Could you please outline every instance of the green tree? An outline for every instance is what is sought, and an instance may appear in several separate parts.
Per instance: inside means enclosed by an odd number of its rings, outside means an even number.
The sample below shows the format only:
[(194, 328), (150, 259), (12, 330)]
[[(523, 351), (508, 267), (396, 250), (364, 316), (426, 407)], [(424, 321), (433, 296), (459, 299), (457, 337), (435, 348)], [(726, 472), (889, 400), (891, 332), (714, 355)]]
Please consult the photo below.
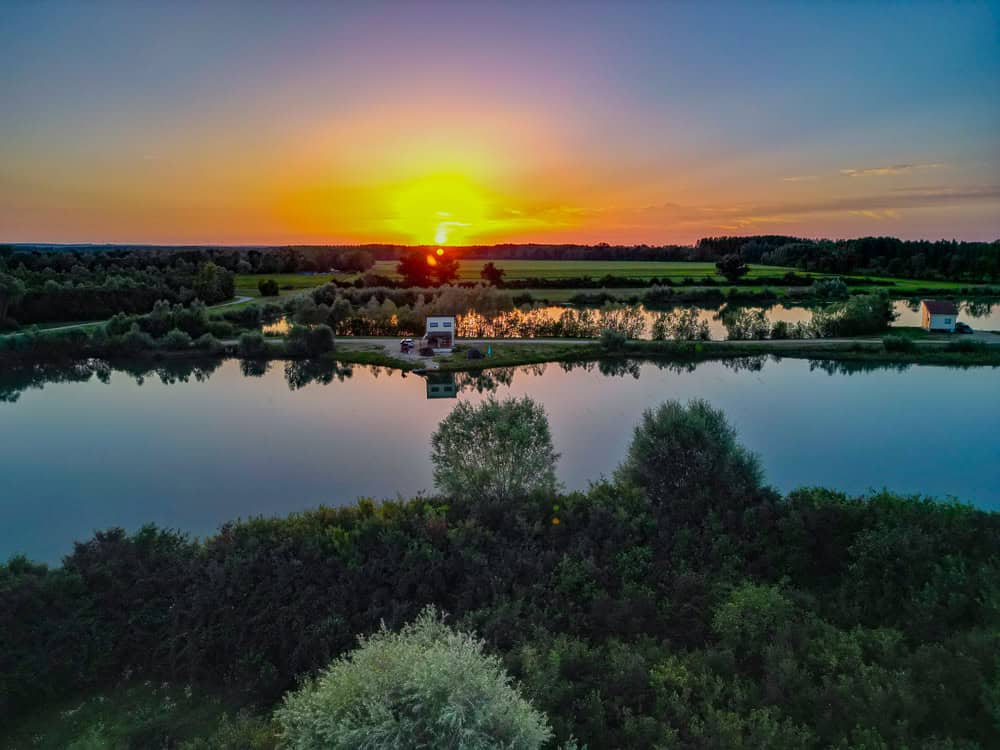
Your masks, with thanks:
[(431, 438), (435, 484), (448, 495), (476, 500), (504, 500), (524, 496), (534, 492), (556, 492), (558, 485), (555, 474), (555, 465), (558, 455), (554, 450), (547, 418), (543, 407), (528, 397), (500, 401), (491, 395), (477, 407), (465, 402), (460, 402), (441, 423)]
[(715, 263), (718, 273), (724, 276), (728, 281), (733, 282), (737, 280), (748, 273), (749, 269), (748, 265), (744, 262), (738, 254), (730, 254), (725, 256)]
[(617, 471), (617, 478), (645, 489), (651, 500), (665, 512), (682, 520), (703, 516), (709, 509), (743, 502), (760, 487), (762, 473), (757, 458), (737, 442), (735, 430), (729, 425), (723, 412), (714, 408), (705, 400), (694, 400), (685, 405), (671, 399), (654, 410), (645, 410), (641, 423), (636, 428), (625, 459)]
[(432, 269), (429, 259), (424, 253), (416, 250), (410, 250), (403, 253), (398, 261), (396, 271), (403, 279), (405, 286), (412, 287), (427, 287), (431, 285)]
[(457, 280), (459, 273), (459, 264), (457, 260), (446, 253), (434, 257), (434, 262), (431, 268), (434, 281), (439, 285), (449, 284)]
[(430, 607), (397, 634), (383, 628), (369, 638), (361, 638), (357, 649), (332, 663), (324, 672), (284, 699), (275, 714), (286, 746), (295, 750), (357, 750), (434, 748), (440, 750), (536, 750), (552, 737), (546, 718), (521, 696), (498, 658), (484, 653), (484, 643), (471, 635), (450, 629)]
[(485, 264), (481, 270), (480, 277), (492, 286), (499, 286), (502, 282), (505, 274), (505, 270), (498, 267), (491, 261)]
[(231, 298), (234, 293), (234, 286), (233, 275), (229, 272), (209, 260), (200, 266), (193, 282), (193, 291), (198, 298), (207, 303), (223, 301)]
[(273, 279), (261, 279), (258, 283), (258, 289), (261, 296), (266, 297), (278, 297), (280, 292), (278, 282)]
[(8, 274), (0, 273), (0, 321), (5, 320), (7, 316), (9, 308), (13, 305), (17, 304), (23, 297), (26, 292), (25, 284), (18, 278)]

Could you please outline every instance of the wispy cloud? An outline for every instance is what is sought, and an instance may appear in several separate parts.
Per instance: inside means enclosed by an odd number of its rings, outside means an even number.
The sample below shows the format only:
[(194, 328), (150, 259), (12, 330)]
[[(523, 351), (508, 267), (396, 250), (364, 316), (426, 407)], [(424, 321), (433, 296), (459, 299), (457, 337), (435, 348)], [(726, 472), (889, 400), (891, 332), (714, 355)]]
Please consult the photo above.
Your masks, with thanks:
[(730, 231), (745, 231), (760, 226), (792, 223), (813, 215), (846, 214), (879, 220), (897, 220), (908, 210), (967, 203), (1000, 202), (1000, 185), (956, 187), (927, 187), (892, 190), (881, 193), (852, 197), (837, 196), (808, 201), (785, 201), (755, 204), (749, 203), (724, 206), (690, 206), (668, 203), (640, 208), (635, 212), (645, 222), (668, 224), (677, 227), (696, 227), (708, 230), (715, 228)]
[(784, 182), (797, 182), (814, 181), (820, 179), (819, 175), (803, 175), (801, 176), (788, 176), (780, 178)]
[(937, 168), (944, 166), (942, 162), (899, 164), (877, 167), (841, 169), (839, 174), (850, 177), (878, 176), (893, 175), (919, 170)]

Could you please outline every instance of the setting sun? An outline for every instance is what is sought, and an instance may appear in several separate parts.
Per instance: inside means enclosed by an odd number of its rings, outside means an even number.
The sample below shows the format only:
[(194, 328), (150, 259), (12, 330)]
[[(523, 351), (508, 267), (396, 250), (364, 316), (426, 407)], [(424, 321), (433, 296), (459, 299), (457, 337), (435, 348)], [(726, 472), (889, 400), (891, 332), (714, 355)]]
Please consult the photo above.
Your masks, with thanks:
[(490, 222), (488, 201), (483, 190), (466, 177), (453, 174), (443, 174), (419, 178), (405, 184), (391, 195), (393, 217), (390, 221), (391, 228), (407, 236), (416, 244), (433, 242), (439, 245), (467, 243), (471, 237), (485, 229)]

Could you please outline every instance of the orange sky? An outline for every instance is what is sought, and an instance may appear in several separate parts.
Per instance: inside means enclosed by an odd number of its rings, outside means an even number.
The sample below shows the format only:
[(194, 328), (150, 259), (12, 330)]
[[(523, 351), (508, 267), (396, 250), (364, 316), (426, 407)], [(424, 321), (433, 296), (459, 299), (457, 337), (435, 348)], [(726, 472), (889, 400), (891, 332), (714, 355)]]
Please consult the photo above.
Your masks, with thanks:
[(372, 242), (460, 244), (510, 241), (688, 243), (704, 235), (774, 233), (837, 237), (882, 234), (914, 238), (994, 239), (1000, 235), (1000, 99), (981, 95), (999, 84), (1000, 59), (986, 7), (915, 6), (904, 19), (900, 9), (787, 7), (779, 14), (738, 4), (699, 12), (694, 6), (636, 5), (626, 14), (606, 4), (581, 4), (574, 12), (528, 4), (467, 7), (451, 3), (299, 8), (299, 15), (223, 2), (209, 6), (22, 4), (0, 8), (0, 21), (12, 31), (0, 57), (0, 241), (242, 244)]

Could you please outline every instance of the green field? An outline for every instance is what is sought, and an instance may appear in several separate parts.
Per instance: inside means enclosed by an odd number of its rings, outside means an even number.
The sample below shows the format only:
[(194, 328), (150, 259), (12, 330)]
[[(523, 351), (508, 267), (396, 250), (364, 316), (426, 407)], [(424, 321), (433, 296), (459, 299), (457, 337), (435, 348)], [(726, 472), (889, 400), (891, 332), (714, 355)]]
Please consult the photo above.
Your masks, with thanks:
[[(730, 288), (715, 271), (715, 264), (707, 262), (578, 261), (498, 260), (493, 262), (505, 271), (507, 280), (514, 281), (532, 278), (546, 279), (589, 278), (598, 279), (607, 275), (629, 278), (644, 282), (654, 278), (670, 278), (675, 284), (687, 279), (699, 281), (709, 276), (718, 284), (717, 288), (725, 292)], [(236, 276), (236, 295), (259, 298), (258, 282), (263, 279), (275, 279), (279, 285), (282, 297), (325, 284), (332, 280), (353, 281), (359, 274), (287, 274), (253, 274)], [(919, 289), (956, 290), (969, 285), (958, 282), (886, 278), (881, 280), (893, 282), (890, 290), (897, 295), (905, 295)], [(746, 279), (781, 276), (789, 272), (811, 278), (822, 278), (824, 274), (800, 271), (792, 268), (752, 264)], [(567, 301), (581, 289), (538, 289), (526, 290), (536, 298), (557, 302)], [(481, 270), (487, 260), (460, 260), (459, 277), (460, 281), (479, 281)], [(398, 280), (395, 261), (377, 261), (372, 271), (377, 274)], [(611, 290), (616, 296), (625, 297), (644, 293), (644, 288)], [(744, 292), (760, 291), (764, 286), (743, 285), (737, 287)], [(774, 287), (779, 296), (786, 287)]]
[(278, 283), (281, 297), (303, 290), (310, 289), (327, 283), (334, 278), (354, 278), (347, 275), (282, 273), (280, 274), (236, 274), (235, 279), (235, 292), (236, 296), (260, 297), (258, 284), (261, 280), (272, 279)]
[[(678, 282), (685, 278), (700, 279), (710, 276), (721, 282), (725, 278), (717, 275), (714, 263), (702, 262), (591, 261), (521, 260), (498, 260), (493, 263), (506, 272), (505, 279), (514, 280), (531, 278), (558, 279), (583, 277), (598, 278), (608, 275), (647, 280), (654, 278), (670, 278)], [(477, 260), (460, 260), (460, 280), (480, 280), (480, 271), (487, 261)], [(748, 279), (763, 276), (780, 276), (795, 269), (773, 266), (751, 265)], [(373, 270), (378, 274), (397, 278), (395, 261), (378, 261)], [(808, 276), (815, 276), (819, 274), (802, 273)]]

